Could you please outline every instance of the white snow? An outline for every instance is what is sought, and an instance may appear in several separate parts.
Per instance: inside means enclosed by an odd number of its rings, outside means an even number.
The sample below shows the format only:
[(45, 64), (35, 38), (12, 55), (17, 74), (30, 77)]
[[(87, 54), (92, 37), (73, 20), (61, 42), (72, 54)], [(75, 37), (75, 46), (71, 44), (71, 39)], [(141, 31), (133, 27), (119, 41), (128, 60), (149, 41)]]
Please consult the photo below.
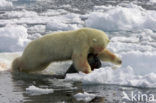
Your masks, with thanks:
[(28, 39), (33, 40), (37, 39), (38, 38), (42, 37), (42, 35), (38, 33), (35, 33), (31, 35), (28, 35)]
[(57, 11), (52, 9), (50, 9), (46, 11), (40, 14), (40, 15), (45, 16), (54, 16), (63, 14), (67, 14), (68, 12), (66, 10), (62, 9), (58, 9)]
[(153, 30), (156, 30), (156, 11), (152, 11), (152, 10), (147, 11), (141, 7), (133, 4), (132, 3), (127, 6), (128, 7), (123, 7), (119, 6), (113, 7), (108, 6), (108, 8), (103, 6), (102, 9), (103, 11), (99, 11), (101, 10), (101, 8), (99, 8), (100, 10), (96, 10), (98, 9), (97, 6), (94, 12), (89, 13), (88, 19), (86, 21), (86, 26), (95, 28), (100, 29), (105, 31), (109, 31), (126, 30), (130, 30), (146, 28)]
[(44, 33), (46, 28), (45, 25), (37, 25), (33, 26), (27, 29), (32, 33)]
[(62, 30), (60, 31), (70, 30), (74, 30), (80, 28), (83, 23), (84, 22), (80, 19), (79, 15), (75, 14), (69, 14), (61, 16), (57, 17), (59, 16), (54, 16), (51, 21), (47, 23), (46, 27), (48, 30), (55, 31)]
[(19, 11), (8, 11), (1, 15), (4, 18), (9, 18), (11, 19), (0, 20), (0, 25), (5, 25), (9, 23), (18, 24), (44, 24), (46, 25), (46, 29), (53, 31), (63, 30), (71, 30), (80, 28), (84, 25), (84, 21), (87, 27), (91, 27), (99, 29), (106, 31), (126, 30), (147, 29), (156, 30), (156, 11), (152, 10), (146, 10), (141, 7), (131, 3), (131, 4), (124, 6), (126, 7), (120, 6), (95, 6), (93, 10), (95, 10), (94, 11), (84, 15), (69, 13), (65, 10), (61, 9), (55, 10), (48, 10), (44, 12), (39, 14), (34, 11), (23, 10)]
[(31, 17), (29, 18), (33, 17), (37, 17), (39, 15), (35, 12), (33, 11), (29, 11), (22, 9), (24, 10), (18, 11), (9, 11), (4, 13), (3, 16), (11, 18), (26, 18)]
[(78, 93), (73, 96), (77, 99), (75, 100), (88, 102), (90, 101), (96, 97), (96, 95), (94, 94), (90, 94), (86, 92), (82, 93)]
[(58, 30), (62, 30), (63, 31), (68, 30), (72, 30), (77, 29), (77, 25), (75, 24), (66, 24), (62, 22), (57, 20), (55, 20), (51, 21), (51, 22), (47, 24), (47, 29), (55, 31)]
[(156, 0), (148, 0), (152, 3), (156, 3)]
[(113, 42), (121, 42), (132, 43), (136, 43), (137, 42), (138, 43), (139, 42), (139, 38), (135, 37), (129, 37), (117, 36), (118, 37), (114, 37), (110, 40)]
[(132, 51), (134, 52), (129, 52), (123, 53), (121, 54), (123, 63), (122, 66), (124, 68), (125, 68), (129, 65), (133, 68), (136, 74), (140, 74), (143, 75), (154, 72), (155, 74), (156, 72), (156, 68), (155, 70), (156, 64), (155, 65), (156, 57), (156, 52), (144, 52), (144, 53), (137, 51)]
[(28, 33), (27, 34), (27, 30), (24, 26), (12, 25), (8, 25), (2, 28), (0, 28), (0, 52), (8, 52), (12, 51), (10, 52), (17, 51), (22, 51), (27, 44), (30, 40), (27, 39)]
[[(80, 15), (71, 13), (67, 14), (65, 13), (62, 14), (62, 12), (63, 12), (62, 10), (58, 10), (57, 13), (54, 15), (54, 10), (48, 10), (47, 12), (39, 14), (34, 11), (20, 10), (22, 11), (8, 11), (0, 15), (1, 18), (5, 18), (3, 19), (0, 19), (0, 25), (5, 25), (9, 23), (12, 24), (24, 24), (22, 25), (30, 24), (34, 25), (35, 24), (39, 24), (29, 29), (36, 29), (32, 32), (39, 31), (41, 32), (45, 30), (46, 29), (52, 31), (57, 31), (72, 30), (80, 28), (84, 23), (85, 22), (81, 20)], [(58, 13), (59, 13), (63, 15), (61, 15), (57, 14)], [(6, 18), (10, 18), (8, 19), (4, 19)], [(41, 31), (40, 30), (41, 27)]]
[(87, 84), (108, 84), (125, 85), (133, 86), (148, 87), (155, 87), (156, 85), (155, 76), (156, 78), (156, 73), (149, 73), (145, 75), (137, 75), (136, 76), (135, 71), (132, 67), (128, 66), (126, 67), (128, 68), (119, 68), (115, 70), (111, 69), (113, 68), (108, 67), (104, 67), (97, 70), (95, 70), (89, 74), (86, 74), (88, 75), (82, 73), (72, 74), (67, 74), (66, 79), (66, 80), (81, 81), (84, 85)]
[(30, 94), (31, 95), (39, 95), (52, 93), (55, 91), (52, 89), (47, 89), (46, 87), (46, 89), (35, 87), (37, 86), (31, 85), (33, 86), (28, 86), (30, 87), (26, 88), (26, 93)]
[(4, 9), (9, 8), (13, 6), (12, 2), (5, 0), (0, 0), (0, 9)]

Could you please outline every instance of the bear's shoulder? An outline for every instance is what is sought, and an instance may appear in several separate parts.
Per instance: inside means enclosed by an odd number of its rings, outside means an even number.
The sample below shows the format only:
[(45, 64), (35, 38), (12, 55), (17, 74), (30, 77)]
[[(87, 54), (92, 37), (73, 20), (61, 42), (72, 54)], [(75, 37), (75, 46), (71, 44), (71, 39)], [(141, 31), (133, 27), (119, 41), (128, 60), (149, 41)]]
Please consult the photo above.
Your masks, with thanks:
[(93, 28), (86, 27), (84, 28), (79, 29), (76, 31), (100, 31), (102, 30), (98, 30)]

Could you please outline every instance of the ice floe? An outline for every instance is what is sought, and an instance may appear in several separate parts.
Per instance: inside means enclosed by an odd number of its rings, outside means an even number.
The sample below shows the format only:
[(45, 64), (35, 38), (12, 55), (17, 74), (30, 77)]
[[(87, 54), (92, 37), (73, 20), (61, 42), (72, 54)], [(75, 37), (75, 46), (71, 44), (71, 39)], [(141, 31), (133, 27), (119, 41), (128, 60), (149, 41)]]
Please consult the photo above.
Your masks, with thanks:
[(30, 85), (27, 89), (26, 87), (26, 93), (32, 95), (39, 95), (52, 93), (55, 91), (52, 89), (46, 89), (48, 88), (45, 89), (37, 87), (33, 85), (31, 87)]
[(96, 95), (94, 94), (90, 94), (86, 92), (82, 93), (78, 93), (73, 96), (77, 99), (75, 100), (88, 102), (90, 101), (96, 97)]
[(144, 75), (136, 75), (133, 68), (129, 66), (126, 68), (122, 68), (115, 70), (113, 70), (113, 69), (109, 67), (101, 68), (97, 70), (95, 70), (91, 73), (86, 75), (86, 74), (81, 73), (73, 74), (67, 74), (66, 79), (66, 80), (81, 81), (84, 85), (88, 84), (92, 85), (99, 84), (111, 84), (132, 86), (143, 87), (155, 87), (156, 83), (155, 79), (154, 79), (156, 75), (156, 73), (151, 73)]
[(13, 6), (12, 2), (5, 0), (1, 0), (0, 3), (0, 10), (3, 9), (1, 10), (5, 9), (10, 8)]
[(103, 6), (102, 8), (103, 11), (99, 11), (101, 10), (101, 8), (96, 7), (96, 11), (89, 13), (88, 18), (85, 22), (86, 24), (86, 26), (95, 28), (100, 29), (105, 31), (109, 31), (126, 30), (133, 30), (147, 28), (152, 30), (156, 30), (156, 11), (148, 10), (148, 11), (139, 6), (136, 5), (131, 3), (127, 7), (117, 6), (113, 6), (115, 7), (109, 6), (107, 7)]
[(0, 51), (3, 52), (7, 52), (11, 51), (9, 52), (18, 51), (22, 51), (29, 41), (27, 38), (28, 35), (27, 30), (24, 26), (14, 25), (8, 25), (2, 28), (0, 28), (0, 35), (1, 33), (0, 38)]

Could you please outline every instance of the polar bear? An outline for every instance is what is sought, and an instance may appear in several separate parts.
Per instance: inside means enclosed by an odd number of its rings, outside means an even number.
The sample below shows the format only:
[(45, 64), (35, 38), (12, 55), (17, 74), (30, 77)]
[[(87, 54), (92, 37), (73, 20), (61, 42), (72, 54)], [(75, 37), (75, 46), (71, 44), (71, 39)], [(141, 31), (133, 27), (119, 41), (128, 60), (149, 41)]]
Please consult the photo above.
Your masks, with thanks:
[[(121, 65), (122, 61), (121, 59), (112, 52), (107, 49), (104, 49), (99, 55), (89, 54), (88, 55), (88, 62), (90, 66), (92, 71), (95, 69), (97, 69), (101, 67), (101, 61), (106, 62), (110, 62), (117, 65)], [(68, 69), (65, 74), (70, 73), (78, 73), (78, 72), (75, 68), (73, 64), (68, 68)]]
[(57, 33), (48, 34), (29, 43), (27, 47), (25, 49), (21, 57), (16, 58), (13, 62), (12, 65), (12, 70), (15, 71), (30, 72), (34, 72), (39, 71), (44, 69), (52, 62), (62, 61), (69, 60), (73, 59), (72, 60), (76, 69), (85, 73), (89, 73), (91, 72), (91, 68), (89, 64), (88, 65), (87, 57), (89, 53), (98, 54), (100, 54), (106, 47), (109, 42), (109, 38), (107, 36), (103, 31), (91, 28), (84, 28), (80, 29), (71, 31), (55, 32)]

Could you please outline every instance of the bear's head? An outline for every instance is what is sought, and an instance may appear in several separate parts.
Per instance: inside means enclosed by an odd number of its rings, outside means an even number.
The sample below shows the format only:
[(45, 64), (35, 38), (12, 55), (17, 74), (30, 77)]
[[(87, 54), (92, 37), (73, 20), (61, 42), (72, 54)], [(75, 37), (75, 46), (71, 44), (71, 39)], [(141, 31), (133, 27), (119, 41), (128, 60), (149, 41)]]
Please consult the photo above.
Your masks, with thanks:
[(100, 32), (96, 34), (96, 36), (91, 39), (91, 43), (89, 44), (91, 44), (91, 48), (92, 48), (94, 54), (98, 54), (104, 50), (107, 46), (109, 42), (110, 41), (108, 37), (104, 32), (100, 31)]

